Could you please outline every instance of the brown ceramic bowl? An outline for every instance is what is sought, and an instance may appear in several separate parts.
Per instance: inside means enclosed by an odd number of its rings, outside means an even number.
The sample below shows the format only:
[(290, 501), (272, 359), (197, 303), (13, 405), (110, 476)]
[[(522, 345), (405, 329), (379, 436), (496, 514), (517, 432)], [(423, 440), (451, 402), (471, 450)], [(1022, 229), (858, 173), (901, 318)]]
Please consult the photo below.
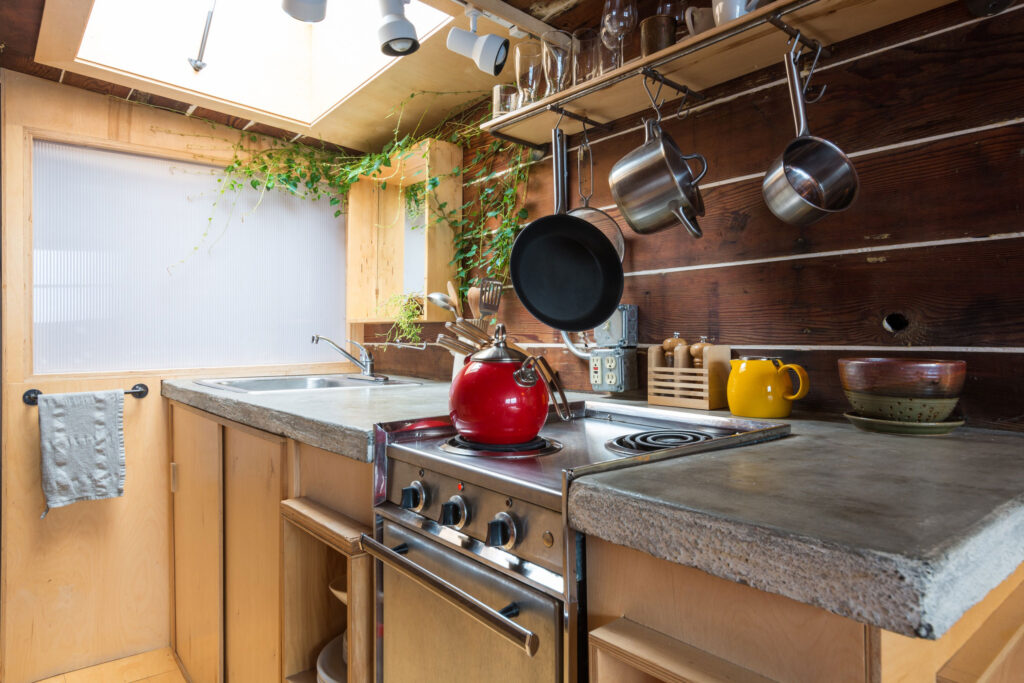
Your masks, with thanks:
[(837, 360), (842, 387), (845, 391), (882, 396), (930, 399), (955, 398), (960, 395), (966, 377), (966, 362), (961, 360), (945, 360), (898, 358), (846, 358)]

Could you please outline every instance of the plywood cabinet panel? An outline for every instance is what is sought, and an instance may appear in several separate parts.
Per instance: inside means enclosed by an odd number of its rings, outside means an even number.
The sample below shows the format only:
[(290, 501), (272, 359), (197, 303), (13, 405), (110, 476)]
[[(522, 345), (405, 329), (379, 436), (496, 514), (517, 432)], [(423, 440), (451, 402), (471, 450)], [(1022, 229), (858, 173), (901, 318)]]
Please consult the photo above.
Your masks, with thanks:
[(285, 439), (229, 427), (224, 429), (224, 584), (226, 672), (228, 680), (255, 683), (281, 681), (280, 636), (280, 606), (281, 546), (279, 526), (279, 503), (285, 496)]
[(193, 681), (223, 682), (223, 606), (222, 443), (220, 425), (193, 412), (172, 406), (173, 461), (176, 471), (176, 489), (173, 496), (175, 601), (175, 647), (182, 664)]

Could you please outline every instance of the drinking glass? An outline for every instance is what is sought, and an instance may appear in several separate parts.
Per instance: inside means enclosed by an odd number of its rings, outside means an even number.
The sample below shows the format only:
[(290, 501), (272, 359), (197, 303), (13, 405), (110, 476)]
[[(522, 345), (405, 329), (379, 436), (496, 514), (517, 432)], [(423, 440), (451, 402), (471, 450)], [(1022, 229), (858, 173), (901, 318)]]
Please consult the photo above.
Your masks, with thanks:
[(539, 42), (530, 40), (517, 43), (514, 49), (514, 58), (516, 73), (516, 83), (518, 90), (518, 98), (517, 107), (521, 107), (537, 100), (540, 92), (542, 76), (542, 48)]
[(518, 98), (518, 87), (514, 84), (498, 84), (493, 87), (492, 96), (492, 117), (496, 118), (517, 108)]
[(618, 48), (617, 41), (613, 38), (608, 37), (607, 33), (602, 27), (600, 34), (598, 48), (598, 52), (599, 72), (603, 74), (614, 70), (622, 65)]
[(584, 28), (573, 31), (573, 84), (581, 83), (596, 76), (601, 73), (600, 54), (600, 36), (596, 30), (589, 28)]
[(558, 30), (550, 30), (541, 35), (544, 72), (547, 84), (546, 95), (551, 95), (564, 89), (572, 83), (572, 35), (564, 31)]
[(658, 3), (655, 14), (671, 16), (675, 21), (677, 42), (684, 36), (688, 34), (684, 16), (686, 7), (686, 3), (681, 0), (664, 0)]
[(625, 40), (637, 26), (637, 9), (635, 0), (605, 0), (602, 18), (602, 38), (609, 48), (617, 47), (618, 55), (618, 62), (621, 66), (624, 62), (624, 52)]

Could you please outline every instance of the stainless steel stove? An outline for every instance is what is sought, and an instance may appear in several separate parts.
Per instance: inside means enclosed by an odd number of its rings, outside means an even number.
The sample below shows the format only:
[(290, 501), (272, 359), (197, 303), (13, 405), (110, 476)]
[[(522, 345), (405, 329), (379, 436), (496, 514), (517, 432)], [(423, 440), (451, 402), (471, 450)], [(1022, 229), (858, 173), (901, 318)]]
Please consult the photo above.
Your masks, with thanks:
[(573, 480), (586, 474), (780, 438), (789, 433), (789, 425), (646, 407), (588, 401), (572, 404), (573, 418), (566, 422), (551, 416), (536, 441), (510, 448), (474, 444), (459, 438), (447, 417), (377, 425), (375, 461), (375, 539), (364, 538), (364, 548), (378, 559), (378, 680), (507, 680), (572, 682), (586, 679), (584, 538), (567, 527), (566, 497)]

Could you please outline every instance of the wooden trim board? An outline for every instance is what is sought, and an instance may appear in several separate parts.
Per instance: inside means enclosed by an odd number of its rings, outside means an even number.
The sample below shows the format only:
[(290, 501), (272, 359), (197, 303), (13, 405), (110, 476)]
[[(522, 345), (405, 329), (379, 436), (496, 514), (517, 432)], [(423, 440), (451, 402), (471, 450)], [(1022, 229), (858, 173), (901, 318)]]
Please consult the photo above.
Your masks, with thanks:
[(334, 549), (350, 557), (358, 556), (363, 554), (359, 541), (362, 533), (371, 534), (371, 529), (307, 498), (297, 498), (281, 501), (281, 513), (284, 518), (312, 535)]
[[(668, 683), (709, 683), (713, 681), (730, 681), (738, 683), (770, 683), (770, 679), (666, 635), (625, 618), (621, 618), (589, 632), (589, 642), (592, 655), (607, 654), (643, 673)], [(599, 668), (590, 679), (595, 683), (613, 683), (613, 679), (601, 677)], [(592, 656), (592, 663), (600, 657)]]

